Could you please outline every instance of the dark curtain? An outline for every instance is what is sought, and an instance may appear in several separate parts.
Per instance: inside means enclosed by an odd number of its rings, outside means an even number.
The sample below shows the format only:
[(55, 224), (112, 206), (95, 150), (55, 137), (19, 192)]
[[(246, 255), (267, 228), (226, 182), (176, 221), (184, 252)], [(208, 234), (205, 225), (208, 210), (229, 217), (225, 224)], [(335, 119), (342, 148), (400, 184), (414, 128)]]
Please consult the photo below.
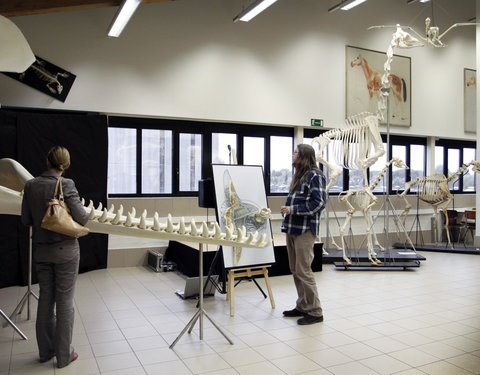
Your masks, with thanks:
[[(0, 158), (13, 158), (23, 165), (33, 176), (37, 176), (46, 169), (45, 155), (53, 145), (62, 145), (69, 150), (71, 157), (71, 166), (65, 173), (65, 177), (73, 179), (80, 194), (88, 204), (91, 199), (97, 207), (100, 201), (106, 207), (107, 193), (108, 132), (106, 116), (77, 113), (45, 113), (0, 111)], [(2, 272), (0, 276), (0, 287), (20, 284), (25, 285), (28, 277), (28, 229), (22, 225), (18, 217), (0, 215), (0, 268)], [(91, 234), (80, 239), (81, 258), (80, 263), (80, 272), (103, 268), (107, 266), (108, 235)], [(36, 282), (35, 274), (32, 282)]]

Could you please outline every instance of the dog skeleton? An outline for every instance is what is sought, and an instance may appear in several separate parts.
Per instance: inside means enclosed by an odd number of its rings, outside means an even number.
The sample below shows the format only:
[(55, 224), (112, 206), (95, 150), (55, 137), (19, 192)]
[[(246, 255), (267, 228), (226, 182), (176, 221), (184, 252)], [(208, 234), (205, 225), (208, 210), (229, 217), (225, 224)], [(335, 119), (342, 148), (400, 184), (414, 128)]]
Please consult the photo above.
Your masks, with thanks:
[(366, 224), (366, 232), (368, 256), (369, 260), (375, 265), (381, 264), (382, 262), (376, 258), (376, 254), (374, 251), (374, 245), (383, 250), (383, 248), (378, 241), (377, 237), (373, 229), (373, 221), (371, 213), (371, 208), (378, 202), (378, 198), (372, 193), (387, 172), (391, 164), (399, 168), (408, 169), (407, 165), (399, 158), (392, 158), (384, 167), (377, 176), (375, 180), (368, 186), (358, 189), (351, 189), (343, 193), (339, 196), (339, 200), (348, 206), (347, 217), (340, 229), (340, 234), (343, 253), (343, 258), (347, 264), (352, 264), (352, 261), (346, 256), (344, 235), (351, 220), (353, 215), (357, 210), (355, 206), (362, 211)]
[(447, 208), (453, 198), (453, 196), (449, 188), (448, 183), (455, 180), (459, 176), (470, 166), (473, 166), (473, 171), (476, 173), (480, 172), (480, 162), (473, 160), (467, 164), (463, 164), (455, 173), (447, 177), (439, 174), (423, 177), (407, 182), (405, 189), (402, 193), (397, 195), (405, 201), (405, 207), (400, 216), (403, 218), (403, 223), (404, 223), (412, 205), (407, 201), (406, 196), (409, 190), (416, 185), (418, 186), (418, 197), (420, 200), (429, 204), (434, 208), (434, 233), (435, 243), (437, 243), (437, 214), (439, 209), (443, 212), (445, 219), (445, 223), (444, 227), (447, 235), (447, 245), (452, 246), (448, 227), (449, 223), (447, 212)]

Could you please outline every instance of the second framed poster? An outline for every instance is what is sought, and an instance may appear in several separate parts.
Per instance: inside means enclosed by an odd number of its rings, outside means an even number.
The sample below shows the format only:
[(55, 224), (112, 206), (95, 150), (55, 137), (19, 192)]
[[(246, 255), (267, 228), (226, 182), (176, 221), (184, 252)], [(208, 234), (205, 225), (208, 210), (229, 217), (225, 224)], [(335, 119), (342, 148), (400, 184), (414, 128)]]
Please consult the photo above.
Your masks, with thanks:
[[(356, 47), (346, 46), (346, 117), (364, 112), (376, 113), (378, 108), (378, 103), (384, 66), (387, 58), (385, 53)], [(407, 127), (411, 126), (411, 62), (409, 57), (394, 55), (389, 76), (390, 89), (390, 124), (394, 125)]]

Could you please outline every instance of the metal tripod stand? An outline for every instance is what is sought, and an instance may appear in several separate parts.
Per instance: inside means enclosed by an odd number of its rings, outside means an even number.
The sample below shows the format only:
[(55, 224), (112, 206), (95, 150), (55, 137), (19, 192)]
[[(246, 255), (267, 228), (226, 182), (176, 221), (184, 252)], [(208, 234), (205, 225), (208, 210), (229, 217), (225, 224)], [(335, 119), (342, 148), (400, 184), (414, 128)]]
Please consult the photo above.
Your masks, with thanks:
[[(29, 241), (28, 264), (28, 279), (27, 290), (26, 292), (10, 316), (10, 320), (4, 315), (2, 311), (1, 315), (7, 320), (7, 322), (15, 328), (24, 339), (28, 338), (22, 333), (18, 329), (12, 322), (15, 316), (21, 314), (26, 303), (27, 305), (27, 320), (30, 320), (31, 311), (30, 306), (30, 296), (34, 297), (38, 300), (39, 298), (33, 291), (31, 287), (32, 285), (32, 230), (30, 226), (29, 231)], [(5, 327), (7, 323), (4, 323), (4, 327)]]
[(170, 346), (170, 349), (174, 349), (173, 348), (179, 340), (186, 332), (191, 333), (198, 319), (199, 322), (199, 334), (200, 340), (203, 340), (203, 316), (207, 317), (212, 324), (225, 338), (229, 343), (233, 345), (233, 341), (227, 336), (205, 311), (203, 307), (203, 243), (199, 243), (199, 300), (197, 312), (194, 315), (181, 332)]

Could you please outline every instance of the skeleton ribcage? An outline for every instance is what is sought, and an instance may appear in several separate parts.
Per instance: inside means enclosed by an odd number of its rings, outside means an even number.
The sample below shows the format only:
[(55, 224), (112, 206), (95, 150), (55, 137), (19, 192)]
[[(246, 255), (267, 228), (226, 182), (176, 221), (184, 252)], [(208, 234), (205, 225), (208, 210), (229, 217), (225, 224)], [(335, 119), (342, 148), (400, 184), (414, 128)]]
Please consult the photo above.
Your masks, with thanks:
[(428, 178), (419, 182), (419, 199), (425, 202), (432, 204), (436, 204), (444, 202), (449, 195), (450, 194), (445, 176), (437, 175), (430, 178)]
[(358, 162), (363, 161), (369, 157), (371, 150), (372, 141), (371, 136), (371, 132), (363, 116), (355, 116), (346, 119), (347, 128), (343, 129), (343, 131), (336, 134), (333, 138), (333, 155), (336, 163), (345, 168), (351, 170), (357, 170), (362, 169)]

